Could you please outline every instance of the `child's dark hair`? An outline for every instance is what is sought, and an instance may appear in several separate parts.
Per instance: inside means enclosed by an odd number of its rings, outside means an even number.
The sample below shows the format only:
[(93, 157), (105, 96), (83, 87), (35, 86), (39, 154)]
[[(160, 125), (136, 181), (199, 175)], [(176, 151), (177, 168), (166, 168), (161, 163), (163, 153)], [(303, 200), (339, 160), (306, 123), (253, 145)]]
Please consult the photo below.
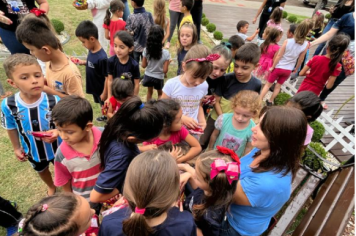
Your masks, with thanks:
[(77, 26), (75, 33), (76, 37), (81, 37), (85, 39), (89, 40), (90, 37), (95, 37), (93, 38), (98, 39), (98, 29), (96, 25), (91, 21), (87, 20), (83, 21)]
[(295, 107), (302, 110), (307, 118), (308, 122), (312, 122), (316, 120), (321, 114), (323, 110), (323, 107), (322, 107), (320, 98), (314, 93), (310, 91), (303, 91), (296, 94), (291, 98), (287, 101), (287, 105)]
[(280, 7), (276, 7), (273, 11), (270, 17), (271, 20), (276, 24), (277, 24), (281, 23), (282, 15), (283, 15), (283, 11), (284, 10), (280, 9)]
[[(210, 75), (213, 69), (213, 64), (209, 61), (198, 62), (196, 61), (191, 61), (185, 64), (185, 72), (186, 71), (190, 70), (194, 71), (193, 74), (194, 78), (207, 78), (208, 75)], [(183, 60), (185, 62), (190, 59), (202, 58), (206, 58), (211, 52), (209, 48), (203, 45), (198, 44), (198, 45), (193, 46), (187, 53)]]
[(47, 45), (56, 50), (61, 48), (59, 40), (44, 21), (36, 17), (29, 16), (29, 17), (26, 16), (21, 22), (18, 26), (16, 30), (16, 36), (17, 40), (21, 43), (25, 43), (33, 46), (39, 49)]
[(121, 41), (128, 47), (130, 48), (134, 46), (134, 40), (132, 35), (126, 31), (125, 30), (121, 30), (121, 31), (116, 32), (114, 36), (114, 39), (117, 38)]
[[(126, 236), (146, 236), (151, 235), (155, 231), (147, 224), (146, 219), (151, 219), (159, 216), (168, 211), (179, 198), (179, 173), (176, 162), (168, 152), (156, 150), (153, 150), (142, 153), (133, 159), (127, 171), (124, 187), (123, 194), (133, 212), (129, 218), (123, 221), (123, 231)], [(135, 208), (145, 209), (144, 213), (140, 214), (135, 212)]]
[(144, 0), (133, 0), (131, 1), (135, 2), (136, 6), (138, 7), (142, 7), (144, 4)]
[[(69, 193), (61, 193), (63, 194), (58, 194), (44, 198), (30, 208), (27, 213), (24, 219), (25, 219), (22, 230), (23, 231), (18, 234), (22, 236), (59, 235), (63, 235), (74, 236), (79, 234), (80, 226), (76, 224), (74, 218), (78, 214), (74, 214), (79, 206), (79, 202), (78, 198), (75, 194)], [(42, 209), (44, 204), (47, 204), (48, 208), (43, 212)]]
[(234, 50), (239, 49), (243, 44), (244, 46), (245, 42), (241, 37), (237, 35), (234, 35), (230, 37), (228, 41), (231, 45), (232, 46), (232, 50)]
[(130, 146), (128, 139), (129, 136), (133, 136), (137, 140), (142, 142), (157, 137), (160, 133), (163, 127), (163, 116), (159, 110), (154, 105), (154, 101), (150, 101), (150, 103), (144, 104), (139, 97), (132, 97), (123, 103), (120, 108), (109, 121), (103, 132), (99, 145), (99, 150), (101, 162), (101, 167), (105, 168), (105, 153), (112, 141), (124, 142), (126, 145)]
[(268, 50), (269, 45), (273, 43), (276, 44), (277, 44), (277, 40), (280, 36), (280, 32), (277, 28), (273, 27), (267, 27), (265, 30), (265, 31), (268, 30), (268, 33), (265, 40), (261, 45), (260, 47), (261, 49), (261, 54), (264, 53), (266, 53)]
[(27, 54), (19, 53), (15, 53), (17, 54), (13, 54), (6, 58), (3, 64), (4, 69), (7, 77), (8, 78), (13, 80), (14, 79), (12, 75), (16, 66), (21, 65), (25, 66), (36, 65), (40, 66), (37, 60), (34, 56)]
[(110, 3), (110, 7), (106, 10), (106, 14), (104, 20), (104, 24), (108, 26), (110, 25), (111, 15), (117, 11), (124, 11), (125, 7), (124, 3), (122, 1), (118, 0), (112, 0)]
[(261, 52), (259, 48), (256, 44), (252, 43), (248, 43), (239, 48), (239, 49), (235, 56), (235, 61), (241, 61), (245, 63), (251, 63), (255, 65), (259, 62)]
[(150, 29), (147, 39), (146, 52), (147, 58), (148, 60), (152, 59), (159, 60), (162, 58), (162, 42), (164, 37), (164, 33), (163, 29), (160, 25), (154, 24)]
[[(218, 54), (223, 57), (224, 57), (225, 60), (231, 62), (232, 58), (231, 48), (231, 44), (227, 43), (221, 44), (216, 46), (212, 49), (212, 53), (214, 54)], [(225, 45), (228, 44), (230, 45)]]
[(333, 72), (337, 65), (341, 60), (343, 54), (346, 49), (347, 49), (350, 42), (350, 39), (348, 35), (344, 34), (341, 33), (333, 37), (328, 43), (327, 49), (328, 49), (330, 56), (329, 68), (330, 72)]
[(289, 27), (288, 31), (294, 35), (295, 31), (297, 27), (297, 25), (295, 24), (291, 24)]
[(184, 48), (180, 42), (180, 34), (182, 29), (186, 27), (192, 29), (192, 41), (191, 45), (193, 46), (197, 44), (198, 40), (198, 36), (196, 26), (193, 24), (189, 22), (187, 22), (183, 24), (178, 31), (178, 38), (179, 44), (178, 53), (180, 53)]
[[(181, 108), (180, 104), (176, 101), (172, 99), (161, 99), (155, 102), (154, 101), (154, 106), (162, 113), (164, 122), (164, 128), (169, 128), (172, 124), (176, 116), (180, 110)], [(147, 102), (150, 103), (150, 102), (151, 101)]]
[(191, 12), (192, 7), (193, 9), (194, 4), (194, 0), (181, 0), (182, 5), (183, 7), (185, 6), (189, 12), (190, 10)]
[(93, 121), (93, 111), (90, 102), (84, 98), (80, 97), (76, 95), (70, 95), (61, 99), (54, 107), (51, 114), (53, 122), (55, 122), (57, 126), (61, 127), (66, 125), (75, 124), (79, 126), (82, 130), (86, 127), (87, 123)]
[(200, 220), (203, 216), (209, 207), (218, 207), (216, 208), (224, 207), (226, 211), (231, 203), (238, 181), (234, 181), (230, 184), (224, 171), (221, 172), (212, 179), (210, 177), (211, 168), (211, 164), (218, 158), (222, 159), (227, 163), (233, 161), (230, 155), (223, 154), (216, 150), (212, 150), (204, 153), (199, 156), (196, 162), (196, 167), (203, 179), (209, 186), (210, 190), (210, 196), (205, 196), (202, 204), (193, 206), (193, 215), (196, 220)]
[(238, 32), (239, 32), (241, 28), (249, 24), (248, 22), (244, 20), (240, 20), (237, 24), (237, 26), (236, 27)]
[(121, 76), (113, 80), (112, 85), (112, 94), (115, 99), (119, 100), (123, 100), (131, 96), (133, 96), (134, 92), (134, 86), (131, 80), (131, 77), (127, 74), (129, 73), (123, 73)]

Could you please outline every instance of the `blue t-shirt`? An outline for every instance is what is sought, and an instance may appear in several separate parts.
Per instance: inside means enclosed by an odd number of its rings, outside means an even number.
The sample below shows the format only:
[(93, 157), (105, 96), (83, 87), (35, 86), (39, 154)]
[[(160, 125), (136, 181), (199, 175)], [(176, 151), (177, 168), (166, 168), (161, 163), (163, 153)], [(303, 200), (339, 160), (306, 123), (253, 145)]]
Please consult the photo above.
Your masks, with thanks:
[(33, 131), (46, 131), (51, 129), (55, 129), (55, 125), (51, 120), (51, 113), (54, 106), (59, 102), (60, 98), (57, 96), (49, 95), (43, 92), (41, 93), (41, 97), (34, 103), (28, 104), (23, 101), (20, 96), (20, 91), (14, 95), (6, 98), (2, 101), (1, 108), (1, 123), (2, 127), (8, 130), (12, 130), (17, 129), (22, 147), (27, 155), (35, 161), (38, 162), (54, 159), (57, 148), (61, 144), (61, 140), (58, 136), (58, 140), (52, 143), (47, 143), (41, 140), (37, 140), (31, 133)]
[(140, 153), (137, 145), (132, 144), (132, 146), (126, 146), (123, 142), (119, 142), (115, 140), (111, 142), (108, 148), (105, 153), (105, 167), (98, 177), (96, 184), (94, 188), (97, 192), (104, 194), (112, 192), (116, 188), (122, 193), (125, 178), (128, 167), (132, 160)]
[(113, 76), (113, 79), (120, 77), (123, 73), (130, 73), (132, 82), (134, 85), (134, 79), (138, 79), (140, 78), (140, 74), (139, 65), (133, 58), (129, 57), (129, 59), (125, 65), (121, 63), (116, 55), (114, 55), (108, 59), (108, 64), (107, 68), (108, 68), (107, 72), (108, 74)]
[(281, 173), (276, 173), (270, 171), (259, 173), (252, 172), (250, 165), (253, 160), (253, 155), (260, 149), (254, 148), (249, 154), (240, 159), (241, 161), (241, 172), (240, 181), (242, 188), (248, 199), (251, 205), (252, 206), (246, 206), (231, 204), (230, 211), (231, 214), (227, 213), (229, 223), (240, 235), (261, 235), (268, 227), (271, 217), (273, 217), (289, 199), (291, 192), (292, 175), (289, 173), (283, 177)]
[(353, 16), (353, 12), (352, 12), (342, 16), (338, 21), (336, 21), (332, 27), (336, 29), (338, 29), (338, 33), (342, 32), (348, 35), (349, 35), (351, 40), (354, 40), (355, 36), (355, 21)]
[(105, 52), (102, 47), (98, 52), (92, 53), (89, 49), (86, 66), (86, 92), (89, 94), (93, 94), (100, 95), (103, 91), (105, 82), (105, 78), (107, 75), (107, 60), (108, 60), (106, 52)]
[[(194, 219), (190, 213), (185, 211), (181, 212), (177, 207), (172, 207), (168, 212), (166, 220), (161, 224), (152, 228), (156, 231), (151, 236), (177, 236), (175, 235), (184, 236), (196, 236), (196, 227), (194, 223)], [(130, 218), (131, 210), (128, 206), (127, 208), (121, 209), (109, 215), (104, 217), (99, 231), (99, 236), (122, 236), (126, 235), (122, 232), (122, 223), (125, 219)]]
[(177, 55), (177, 60), (178, 64), (177, 75), (180, 75), (182, 70), (182, 62), (188, 51), (187, 51), (183, 49), (182, 48), (182, 52), (181, 50)]

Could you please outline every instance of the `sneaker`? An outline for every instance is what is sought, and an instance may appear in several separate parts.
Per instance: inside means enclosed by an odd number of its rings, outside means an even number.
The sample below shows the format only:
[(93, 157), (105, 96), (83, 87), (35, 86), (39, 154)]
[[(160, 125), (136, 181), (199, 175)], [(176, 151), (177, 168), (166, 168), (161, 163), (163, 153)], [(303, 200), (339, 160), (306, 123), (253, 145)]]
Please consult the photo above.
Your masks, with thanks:
[(275, 87), (275, 82), (269, 89), (269, 91), (273, 92)]
[(6, 236), (11, 236), (18, 232), (18, 227), (17, 226), (14, 226), (6, 228), (7, 232)]
[(96, 120), (100, 122), (104, 122), (107, 121), (107, 117), (105, 116), (100, 116), (102, 117), (98, 117)]

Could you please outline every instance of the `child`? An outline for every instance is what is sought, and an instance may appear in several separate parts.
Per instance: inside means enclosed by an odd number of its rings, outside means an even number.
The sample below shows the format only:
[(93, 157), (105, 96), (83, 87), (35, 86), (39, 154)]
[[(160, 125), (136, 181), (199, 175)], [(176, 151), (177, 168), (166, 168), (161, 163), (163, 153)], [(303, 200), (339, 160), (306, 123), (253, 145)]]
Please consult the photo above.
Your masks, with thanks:
[(19, 224), (19, 236), (34, 235), (66, 235), (70, 236), (81, 235), (90, 227), (92, 218), (94, 214), (94, 210), (90, 209), (88, 202), (82, 197), (69, 193), (64, 193), (44, 198), (29, 209), (24, 219)]
[(82, 81), (80, 72), (75, 64), (61, 51), (61, 47), (58, 40), (47, 25), (40, 19), (32, 17), (25, 17), (16, 30), (16, 37), (25, 47), (29, 49), (31, 53), (40, 60), (46, 63), (46, 85), (44, 89), (44, 92), (61, 97), (68, 95), (76, 95), (84, 97), (82, 85)]
[(114, 80), (112, 84), (112, 94), (113, 96), (109, 99), (109, 103), (107, 109), (107, 115), (108, 119), (111, 119), (121, 106), (126, 100), (133, 96), (134, 92), (134, 87), (128, 74), (129, 73), (123, 73), (120, 77)]
[[(273, 11), (270, 17), (270, 19), (267, 23), (267, 27), (272, 27), (277, 29), (281, 32), (283, 32), (282, 24), (281, 23), (283, 12), (283, 8), (281, 7), (276, 7)], [(262, 37), (263, 39), (263, 34)]]
[[(186, 199), (184, 203), (184, 209), (189, 210), (193, 215), (198, 229), (199, 235), (210, 236), (220, 235), (223, 231), (221, 226), (227, 215), (229, 207), (232, 202), (232, 198), (236, 190), (237, 184), (239, 178), (240, 170), (239, 159), (233, 151), (219, 146), (217, 150), (206, 152), (199, 156), (196, 162), (195, 170), (187, 164), (179, 165), (180, 169), (187, 172), (184, 175), (188, 174), (189, 181), (194, 190)], [(224, 166), (231, 171), (223, 170)]]
[[(120, 77), (124, 73), (131, 73), (131, 80), (134, 86), (134, 95), (138, 95), (139, 91), (140, 74), (138, 62), (133, 59), (129, 55), (134, 49), (134, 41), (132, 37), (128, 32), (124, 31), (120, 31), (115, 34), (114, 39), (114, 48), (116, 55), (109, 58), (108, 61), (108, 67), (107, 71), (108, 75), (107, 84), (105, 87), (104, 94), (108, 93), (108, 99), (112, 97), (112, 91), (111, 91), (113, 79)], [(104, 102), (107, 104), (109, 101)]]
[(205, 80), (211, 72), (213, 68), (212, 62), (218, 59), (220, 55), (210, 54), (210, 50), (204, 45), (195, 45), (187, 53), (182, 64), (183, 74), (167, 81), (163, 89), (163, 94), (162, 98), (171, 98), (176, 100), (181, 104), (183, 112), (182, 123), (189, 129), (193, 130), (199, 128), (204, 130), (206, 123), (201, 102), (203, 98), (207, 93), (208, 85)]
[(99, 150), (101, 162), (101, 166), (103, 170), (98, 177), (96, 184), (90, 195), (90, 202), (102, 202), (122, 192), (122, 189), (127, 169), (132, 160), (139, 154), (139, 151), (136, 144), (146, 141), (158, 136), (161, 132), (163, 125), (163, 117), (160, 111), (152, 104), (145, 104), (137, 97), (133, 97), (122, 104), (122, 105), (116, 114), (111, 119), (103, 132), (99, 145)]
[[(48, 166), (53, 161), (57, 147), (61, 143), (61, 139), (56, 140), (58, 135), (54, 129), (54, 124), (50, 120), (52, 110), (59, 100), (59, 97), (47, 94), (43, 92), (44, 84), (44, 79), (39, 65), (35, 57), (25, 54), (15, 54), (8, 57), (4, 62), (4, 68), (7, 78), (7, 82), (13, 87), (20, 91), (16, 94), (6, 98), (2, 102), (1, 109), (2, 127), (6, 129), (14, 150), (15, 156), (19, 161), (23, 162), (28, 160), (31, 164), (33, 168), (39, 175), (48, 188), (47, 193), (49, 196), (54, 194), (56, 191)], [(49, 131), (45, 133), (51, 137), (36, 139), (32, 132)]]
[(250, 42), (258, 35), (259, 31), (259, 29), (256, 30), (252, 36), (249, 37), (245, 34), (248, 32), (249, 24), (247, 21), (243, 20), (242, 20), (238, 22), (237, 27), (237, 31), (238, 31), (237, 35), (241, 37), (244, 41), (248, 41)]
[(186, 23), (182, 25), (178, 31), (179, 41), (179, 47), (177, 53), (177, 60), (178, 64), (177, 75), (180, 75), (182, 71), (182, 62), (189, 49), (193, 46), (197, 44), (197, 37), (198, 39), (196, 28), (194, 24), (190, 23)]
[(177, 163), (187, 162), (197, 156), (201, 152), (201, 148), (198, 141), (194, 138), (182, 124), (181, 120), (183, 112), (179, 103), (171, 99), (162, 99), (157, 101), (155, 105), (159, 111), (161, 111), (164, 117), (164, 124), (162, 132), (160, 133), (158, 137), (150, 141), (142, 143), (146, 146), (144, 146), (140, 149), (141, 151), (150, 150), (165, 143), (170, 141), (174, 145), (182, 142), (186, 142), (190, 146), (190, 150), (183, 156), (173, 156), (177, 159)]
[(180, 23), (179, 28), (179, 29), (181, 28), (183, 24), (188, 23), (194, 24), (192, 16), (190, 12), (193, 7), (194, 3), (194, 0), (181, 0), (181, 12), (184, 15)]
[[(93, 95), (94, 102), (100, 104), (100, 108), (104, 103), (101, 95), (103, 94), (105, 82), (107, 75), (107, 55), (105, 51), (101, 46), (98, 40), (98, 30), (96, 26), (92, 22), (87, 20), (88, 21), (82, 21), (78, 26), (75, 32), (76, 36), (82, 43), (84, 47), (88, 49), (88, 56), (86, 62), (86, 92)], [(105, 121), (107, 117), (102, 116), (97, 118), (97, 121)]]
[(278, 41), (280, 37), (280, 31), (276, 28), (271, 27), (267, 27), (264, 32), (262, 36), (264, 40), (260, 47), (261, 49), (261, 57), (259, 62), (259, 66), (255, 72), (254, 73), (255, 76), (261, 80), (262, 84), (265, 84), (268, 77), (270, 73), (269, 69), (273, 64), (273, 60), (277, 54), (278, 51), (280, 47), (278, 44)]
[(139, 155), (133, 160), (128, 169), (124, 187), (124, 191), (123, 195), (127, 202), (127, 207), (124, 208), (104, 217), (98, 236), (108, 235), (113, 236), (125, 235), (129, 236), (142, 235), (196, 235), (196, 227), (192, 215), (187, 212), (182, 212), (175, 206), (178, 199), (180, 190), (179, 174), (177, 166), (175, 162), (167, 152), (155, 150), (152, 150)]
[(237, 35), (234, 35), (229, 38), (228, 42), (231, 46), (232, 58), (232, 60), (229, 66), (226, 71), (226, 73), (232, 73), (234, 70), (234, 59), (237, 52), (239, 48), (245, 44), (245, 42), (241, 37)]
[(309, 41), (313, 41), (321, 36), (324, 28), (324, 14), (318, 11), (312, 16), (313, 27), (310, 31), (307, 37), (308, 42)]
[(164, 75), (168, 72), (168, 68), (170, 61), (170, 54), (168, 50), (162, 48), (162, 42), (164, 35), (162, 27), (158, 25), (153, 25), (151, 29), (147, 39), (147, 46), (143, 52), (143, 57), (141, 65), (144, 68), (146, 68), (144, 78), (142, 82), (143, 86), (148, 88), (147, 95), (147, 102), (152, 98), (153, 88), (157, 90), (158, 95), (158, 99), (160, 99), (162, 95), (162, 90), (164, 83)]
[(260, 98), (258, 93), (253, 91), (248, 90), (244, 90), (236, 94), (231, 100), (231, 106), (234, 113), (226, 113), (219, 116), (215, 123), (215, 129), (211, 136), (208, 149), (210, 150), (218, 146), (222, 146), (228, 148), (232, 150), (240, 157), (242, 157), (251, 151), (252, 147), (251, 142), (252, 129), (255, 125), (252, 119), (257, 118), (260, 110), (262, 106), (262, 102)]
[(305, 39), (310, 29), (310, 23), (307, 21), (303, 21), (296, 29), (295, 33), (293, 38), (285, 40), (274, 61), (270, 69), (271, 73), (267, 79), (267, 82), (260, 94), (262, 100), (266, 94), (275, 81), (277, 81), (272, 96), (266, 101), (267, 105), (272, 105), (274, 99), (278, 94), (284, 82), (288, 79), (291, 74), (297, 60), (298, 60), (297, 65), (294, 70), (294, 74), (297, 71), (301, 64), (308, 49), (308, 43)]
[[(296, 94), (291, 98), (288, 101), (286, 105), (294, 107), (299, 109), (302, 110), (306, 117), (308, 122), (309, 123), (315, 121), (321, 114), (323, 110), (323, 109), (320, 98), (315, 94), (313, 92), (307, 91), (303, 91)], [(310, 126), (308, 123), (307, 132), (307, 135), (305, 141), (304, 146), (306, 146), (311, 142), (313, 135), (314, 131)]]
[(115, 55), (114, 46), (114, 36), (116, 32), (123, 30), (125, 30), (126, 23), (122, 18), (125, 7), (124, 3), (122, 1), (118, 0), (114, 0), (110, 2), (110, 8), (106, 10), (106, 15), (104, 19), (104, 22), (103, 27), (105, 30), (105, 38), (109, 40), (110, 40), (110, 49), (109, 53), (111, 57)]
[(290, 24), (287, 34), (287, 39), (290, 39), (294, 37), (295, 29), (296, 31), (297, 25), (295, 24)]
[[(347, 49), (350, 41), (349, 37), (345, 35), (337, 35), (328, 42), (326, 51), (326, 55), (318, 56), (314, 56), (301, 71), (299, 75), (303, 76), (306, 75), (306, 76), (297, 92), (306, 90), (314, 92), (318, 97), (321, 92), (326, 84), (327, 90), (332, 88), (337, 77), (341, 72), (341, 64), (338, 62), (342, 60), (341, 59), (345, 50)], [(306, 72), (309, 71), (309, 73)]]
[(170, 21), (168, 17), (166, 17), (165, 1), (163, 0), (154, 0), (153, 4), (154, 16), (153, 14), (154, 23), (161, 26), (164, 31), (164, 36), (162, 41), (162, 45), (164, 45), (170, 34)]
[(151, 12), (147, 12), (143, 6), (144, 4), (144, 0), (131, 0), (131, 4), (134, 9), (134, 14), (130, 14), (127, 19), (126, 24), (126, 30), (132, 34), (134, 38), (134, 47), (133, 56), (135, 60), (139, 63), (143, 51), (146, 46), (147, 37), (150, 29), (154, 24)]

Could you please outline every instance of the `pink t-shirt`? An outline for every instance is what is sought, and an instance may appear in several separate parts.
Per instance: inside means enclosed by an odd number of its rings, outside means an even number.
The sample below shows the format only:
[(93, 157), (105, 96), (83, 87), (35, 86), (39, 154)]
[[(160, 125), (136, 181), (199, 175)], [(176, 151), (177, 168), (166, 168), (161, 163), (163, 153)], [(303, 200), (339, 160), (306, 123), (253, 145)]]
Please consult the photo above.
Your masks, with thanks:
[(110, 25), (103, 24), (103, 28), (106, 29), (108, 29), (110, 33), (110, 45), (113, 46), (114, 46), (114, 36), (117, 31), (125, 30), (126, 22), (121, 19), (120, 19), (116, 21), (110, 21)]
[(177, 12), (181, 12), (180, 2), (182, 1), (178, 0), (170, 0), (169, 3), (169, 10)]
[(304, 146), (308, 145), (311, 141), (314, 131), (308, 123), (307, 129), (307, 133), (306, 138), (304, 144)]
[(173, 145), (181, 142), (184, 141), (189, 133), (187, 129), (183, 126), (182, 127), (180, 131), (172, 132), (170, 137), (166, 140), (161, 140), (160, 138), (156, 138), (152, 140), (149, 142), (144, 142), (143, 145), (155, 144), (158, 146), (162, 145), (167, 142), (171, 141)]

